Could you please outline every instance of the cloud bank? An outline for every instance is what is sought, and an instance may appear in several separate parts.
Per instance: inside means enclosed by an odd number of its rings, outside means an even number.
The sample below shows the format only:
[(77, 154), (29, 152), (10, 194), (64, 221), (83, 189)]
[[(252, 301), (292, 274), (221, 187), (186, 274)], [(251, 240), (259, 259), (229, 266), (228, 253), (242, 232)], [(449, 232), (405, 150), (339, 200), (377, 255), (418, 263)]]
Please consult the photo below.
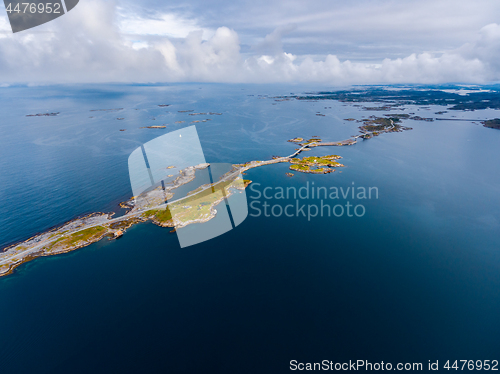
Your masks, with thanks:
[(179, 19), (170, 14), (162, 14), (146, 20), (136, 17), (120, 18), (120, 9), (115, 2), (96, 0), (82, 1), (74, 10), (63, 17), (34, 29), (15, 34), (11, 33), (6, 17), (0, 18), (0, 83), (42, 83), (133, 82), (179, 82), (183, 81), (264, 83), (279, 82), (312, 83), (334, 85), (394, 83), (438, 83), (451, 82), (484, 83), (500, 80), (500, 26), (494, 23), (484, 26), (471, 41), (457, 48), (439, 53), (418, 52), (403, 58), (387, 58), (376, 63), (341, 61), (334, 53), (320, 57), (309, 55), (295, 55), (284, 50), (282, 39), (284, 35), (292, 35), (298, 26), (294, 24), (279, 26), (244, 53), (238, 33), (229, 27), (204, 28), (192, 20)]

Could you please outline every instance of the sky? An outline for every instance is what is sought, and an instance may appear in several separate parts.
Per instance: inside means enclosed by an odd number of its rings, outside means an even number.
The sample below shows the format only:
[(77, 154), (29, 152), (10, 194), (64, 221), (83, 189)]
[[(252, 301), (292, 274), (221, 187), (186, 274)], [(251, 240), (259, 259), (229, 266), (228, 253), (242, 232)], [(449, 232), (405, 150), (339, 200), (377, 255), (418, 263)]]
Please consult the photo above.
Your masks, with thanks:
[(111, 82), (143, 83), (176, 82), (310, 83), (338, 86), (355, 84), (426, 83), (487, 83), (500, 81), (500, 24), (500, 1), (496, 0), (264, 0), (190, 0), (179, 2), (156, 0), (80, 0), (79, 4), (67, 14), (43, 25), (14, 34), (10, 28), (5, 7), (0, 7), (0, 85)]

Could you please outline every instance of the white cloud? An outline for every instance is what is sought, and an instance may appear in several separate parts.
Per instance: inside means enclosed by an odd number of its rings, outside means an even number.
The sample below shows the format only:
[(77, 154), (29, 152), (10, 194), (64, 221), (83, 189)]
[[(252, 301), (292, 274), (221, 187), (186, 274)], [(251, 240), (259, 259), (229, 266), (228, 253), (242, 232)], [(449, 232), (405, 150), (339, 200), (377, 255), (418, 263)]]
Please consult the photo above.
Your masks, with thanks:
[(286, 25), (277, 27), (274, 31), (269, 34), (265, 36), (264, 40), (257, 44), (254, 48), (255, 52), (276, 54), (282, 52), (283, 52), (283, 45), (282, 40), (284, 36), (296, 30), (297, 26), (296, 24), (290, 24)]
[(491, 75), (491, 79), (498, 79), (498, 73), (500, 70), (500, 25), (493, 23), (482, 28), (479, 33), (475, 41), (471, 43), (467, 43), (458, 49), (457, 53), (469, 59), (477, 58), (485, 64), (486, 64)]
[(184, 38), (194, 31), (203, 30), (203, 39), (206, 39), (213, 35), (213, 30), (201, 27), (194, 19), (187, 19), (172, 13), (157, 14), (152, 17), (146, 17), (128, 14), (127, 12), (120, 12), (121, 18), (118, 24), (120, 32), (124, 34), (141, 35), (151, 35), (164, 36), (172, 38)]
[[(487, 25), (480, 30), (475, 38), (457, 49), (438, 54), (424, 52), (411, 54), (404, 58), (385, 59), (375, 64), (341, 60), (331, 53), (321, 59), (306, 55), (294, 55), (283, 50), (282, 37), (295, 30), (295, 26), (286, 25), (278, 27), (253, 48), (250, 55), (241, 52), (240, 39), (236, 31), (226, 27), (220, 27), (213, 31), (201, 28), (198, 19), (174, 18), (173, 13), (168, 13), (148, 19), (144, 17), (124, 16), (125, 12), (119, 10), (114, 2), (98, 0), (87, 0), (63, 17), (34, 29), (15, 34), (4, 32), (0, 42), (0, 83), (127, 82), (209, 81), (222, 82), (313, 82), (331, 85), (393, 83), (422, 83), (463, 82), (480, 83), (500, 79), (500, 26), (496, 24)], [(0, 27), (5, 26), (5, 16), (0, 22)]]

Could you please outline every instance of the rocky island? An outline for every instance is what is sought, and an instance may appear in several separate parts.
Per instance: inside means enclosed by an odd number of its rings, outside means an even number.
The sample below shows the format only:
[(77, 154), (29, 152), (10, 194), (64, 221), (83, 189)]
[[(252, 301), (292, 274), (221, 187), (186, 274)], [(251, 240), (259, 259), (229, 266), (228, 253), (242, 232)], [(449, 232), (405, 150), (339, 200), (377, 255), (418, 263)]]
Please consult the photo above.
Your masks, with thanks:
[(306, 173), (321, 174), (325, 174), (330, 173), (335, 171), (334, 167), (341, 167), (345, 166), (341, 163), (334, 161), (341, 158), (341, 156), (335, 155), (328, 155), (326, 156), (322, 156), (316, 157), (312, 156), (308, 157), (304, 157), (301, 159), (297, 158), (293, 158), (289, 161), (292, 165), (290, 166), (290, 170), (295, 171)]
[(481, 122), (482, 123), (484, 127), (496, 129), (500, 129), (500, 119), (499, 118), (488, 120)]
[(162, 129), (166, 128), (166, 125), (153, 125), (149, 126), (142, 127), (140, 128), (156, 129)]
[(30, 114), (26, 115), (26, 117), (34, 117), (51, 116), (56, 116), (60, 114), (60, 112), (54, 112), (50, 113), (46, 113)]

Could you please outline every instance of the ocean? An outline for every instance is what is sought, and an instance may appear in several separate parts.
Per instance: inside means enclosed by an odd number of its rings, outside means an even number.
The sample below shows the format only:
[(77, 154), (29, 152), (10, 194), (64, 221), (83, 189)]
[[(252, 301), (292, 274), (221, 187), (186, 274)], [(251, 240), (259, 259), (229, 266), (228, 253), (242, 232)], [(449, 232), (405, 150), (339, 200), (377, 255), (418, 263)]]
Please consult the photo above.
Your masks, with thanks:
[[(249, 217), (236, 228), (211, 240), (181, 250), (176, 234), (147, 222), (135, 226), (117, 241), (104, 240), (67, 254), (36, 259), (21, 266), (11, 275), (0, 278), (0, 372), (5, 373), (86, 373), (90, 372), (151, 373), (290, 373), (290, 362), (352, 361), (422, 363), (425, 373), (429, 360), (443, 365), (448, 360), (500, 360), (500, 154), (500, 132), (468, 121), (405, 121), (412, 131), (387, 134), (346, 147), (319, 147), (302, 155), (339, 154), (345, 167), (327, 175), (297, 174), (288, 178), (288, 164), (276, 164), (249, 170), (245, 178), (254, 181), (247, 190)], [(196, 125), (207, 163), (239, 163), (291, 154), (296, 146), (287, 139), (317, 135), (326, 141), (343, 140), (358, 132), (356, 119), (388, 113), (367, 111), (335, 101), (275, 101), (272, 96), (315, 91), (315, 87), (267, 85), (175, 84), (171, 85), (139, 85), (17, 86), (0, 88), (1, 111), (0, 132), (0, 247), (9, 245), (81, 215), (96, 211), (124, 213), (117, 204), (132, 196), (126, 159), (141, 144), (168, 132), (192, 125), (191, 120), (213, 119)], [(307, 217), (307, 206), (322, 206), (319, 196), (304, 199), (256, 198), (266, 188), (302, 188), (308, 186), (331, 188), (373, 187), (379, 198), (324, 200), (329, 205), (363, 205), (364, 215)], [(263, 214), (256, 210), (265, 202), (277, 213), (290, 204), (305, 204), (305, 214)], [(485, 119), (500, 117), (495, 110), (450, 113), (460, 118)], [(407, 106), (405, 110), (427, 118), (443, 108), (431, 106), (427, 109)], [(221, 116), (190, 116), (182, 111), (219, 112)], [(60, 111), (58, 116), (29, 117), (25, 115)], [(140, 127), (166, 124), (165, 130)]]

